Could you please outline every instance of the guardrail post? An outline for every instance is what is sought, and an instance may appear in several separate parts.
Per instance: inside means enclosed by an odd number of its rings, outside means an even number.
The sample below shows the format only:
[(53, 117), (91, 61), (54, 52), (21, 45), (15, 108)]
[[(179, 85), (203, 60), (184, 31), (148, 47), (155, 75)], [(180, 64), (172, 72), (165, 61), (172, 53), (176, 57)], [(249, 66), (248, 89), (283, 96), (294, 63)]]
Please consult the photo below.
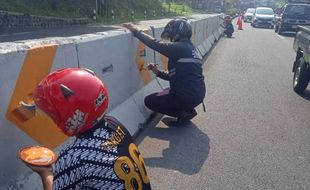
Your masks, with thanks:
[(93, 11), (92, 16), (93, 20), (97, 20), (97, 13), (95, 9), (93, 9)]
[(112, 8), (111, 13), (111, 17), (114, 22), (115, 17), (114, 14), (114, 10)]
[(132, 10), (131, 13), (131, 19), (134, 20), (134, 10)]

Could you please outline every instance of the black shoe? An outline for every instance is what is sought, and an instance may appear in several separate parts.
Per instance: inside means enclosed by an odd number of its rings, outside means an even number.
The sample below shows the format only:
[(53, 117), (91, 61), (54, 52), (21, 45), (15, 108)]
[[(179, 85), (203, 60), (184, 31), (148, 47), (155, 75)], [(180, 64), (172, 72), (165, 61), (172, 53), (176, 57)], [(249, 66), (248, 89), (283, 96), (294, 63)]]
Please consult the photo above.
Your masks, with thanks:
[(170, 121), (167, 125), (170, 127), (183, 127), (187, 126), (191, 123), (190, 120), (186, 121), (181, 121), (177, 119), (178, 120), (172, 121)]
[(166, 117), (161, 120), (165, 125), (166, 125), (170, 127), (184, 127), (190, 125), (191, 122), (189, 120), (184, 122), (184, 121), (179, 120), (176, 118), (168, 117)]
[(192, 111), (181, 113), (183, 114), (179, 117), (178, 117), (177, 121), (181, 123), (188, 122), (197, 115), (197, 113), (195, 109), (191, 110)]

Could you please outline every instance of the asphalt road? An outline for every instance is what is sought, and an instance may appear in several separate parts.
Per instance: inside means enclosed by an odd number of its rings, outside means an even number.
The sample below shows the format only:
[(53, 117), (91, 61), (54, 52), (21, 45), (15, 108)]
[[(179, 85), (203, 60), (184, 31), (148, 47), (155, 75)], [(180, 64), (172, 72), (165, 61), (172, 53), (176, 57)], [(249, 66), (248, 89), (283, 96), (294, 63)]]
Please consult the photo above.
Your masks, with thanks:
[(141, 133), (138, 138), (139, 148), (144, 158), (153, 189), (160, 190), (259, 190), (263, 189), (270, 190), (274, 189), (283, 190), (310, 190), (310, 88), (308, 87), (303, 97), (293, 92), (292, 85), (293, 74), (291, 70), (295, 55), (292, 48), (293, 42), (293, 35), (280, 36), (270, 29), (257, 29), (245, 24), (244, 30), (235, 32), (233, 39), (222, 38), (209, 56), (204, 66), (204, 73), (208, 91), (205, 101), (207, 110), (204, 114), (202, 106), (198, 106), (199, 115), (193, 119), (191, 126), (180, 128), (169, 128), (161, 121), (150, 126)]
[(0, 43), (3, 42), (11, 42), (36, 39), (51, 37), (63, 37), (76, 36), (80, 35), (93, 33), (106, 31), (111, 30), (117, 28), (117, 26), (92, 25), (87, 25), (85, 26), (80, 26), (64, 27), (60, 28), (42, 29), (17, 29), (1, 30), (0, 33)]

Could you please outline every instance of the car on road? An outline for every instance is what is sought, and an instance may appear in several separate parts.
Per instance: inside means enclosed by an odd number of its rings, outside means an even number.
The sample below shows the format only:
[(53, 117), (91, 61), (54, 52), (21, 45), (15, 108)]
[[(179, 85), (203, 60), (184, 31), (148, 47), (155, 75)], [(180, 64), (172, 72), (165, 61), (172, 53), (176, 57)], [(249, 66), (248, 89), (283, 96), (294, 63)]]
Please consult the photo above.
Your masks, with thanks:
[(310, 25), (310, 4), (300, 3), (288, 3), (283, 6), (283, 7), (279, 9), (278, 13), (275, 17), (275, 32), (281, 34), (287, 31), (290, 31), (295, 32), (297, 28), (298, 25)]
[(244, 16), (244, 22), (251, 22), (252, 21), (255, 10), (255, 8), (248, 8), (245, 13)]
[(273, 9), (269, 7), (257, 7), (255, 10), (253, 18), (251, 24), (254, 27), (260, 27), (260, 26), (272, 28), (274, 27), (274, 14), (275, 16)]
[(293, 47), (296, 53), (296, 56), (292, 71), (294, 72), (293, 85), (294, 92), (301, 93), (307, 88), (309, 81), (310, 83), (310, 26), (298, 26), (297, 32), (295, 36), (294, 43)]

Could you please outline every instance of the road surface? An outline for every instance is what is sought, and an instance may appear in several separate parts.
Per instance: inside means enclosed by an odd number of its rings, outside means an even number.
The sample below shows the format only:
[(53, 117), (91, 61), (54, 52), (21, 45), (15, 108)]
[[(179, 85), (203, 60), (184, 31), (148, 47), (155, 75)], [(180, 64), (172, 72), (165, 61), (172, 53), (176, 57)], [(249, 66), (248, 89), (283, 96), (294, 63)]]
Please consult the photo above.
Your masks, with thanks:
[(137, 140), (141, 152), (144, 158), (153, 189), (160, 190), (258, 190), (262, 189), (295, 190), (310, 190), (310, 88), (301, 96), (295, 93), (292, 88), (292, 82), (293, 74), (291, 70), (295, 55), (292, 48), (293, 42), (293, 35), (280, 36), (270, 29), (253, 28), (248, 24), (244, 24), (244, 30), (234, 32), (234, 38), (230, 39), (223, 37), (212, 51), (204, 65), (204, 73), (208, 91), (205, 100), (207, 111), (203, 112), (202, 106), (196, 107), (199, 114), (192, 122), (191, 126), (183, 128), (169, 128), (161, 121), (141, 132)]
[(19, 29), (1, 30), (0, 33), (0, 43), (7, 42), (11, 42), (36, 39), (51, 37), (61, 37), (78, 36), (80, 35), (106, 31), (118, 28), (117, 26), (113, 26), (93, 25), (88, 25), (86, 26), (80, 26), (64, 27), (60, 28), (42, 29)]

